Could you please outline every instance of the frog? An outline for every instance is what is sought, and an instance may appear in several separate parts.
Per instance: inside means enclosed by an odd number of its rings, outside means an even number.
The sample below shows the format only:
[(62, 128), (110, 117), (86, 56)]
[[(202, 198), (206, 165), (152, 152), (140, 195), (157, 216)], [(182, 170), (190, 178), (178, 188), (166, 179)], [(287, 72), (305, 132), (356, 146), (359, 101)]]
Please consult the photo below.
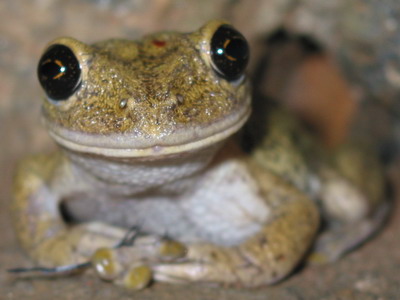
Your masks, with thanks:
[(43, 89), (42, 118), (46, 128), (60, 148), (55, 152), (30, 156), (19, 163), (15, 176), (12, 212), (17, 237), (22, 247), (38, 266), (51, 267), (84, 265), (102, 279), (133, 290), (145, 289), (151, 282), (180, 283), (201, 283), (250, 288), (275, 283), (290, 275), (302, 261), (333, 261), (370, 236), (382, 222), (383, 180), (379, 162), (352, 147), (335, 154), (326, 153), (291, 114), (280, 108), (268, 108), (255, 129), (267, 134), (256, 136), (252, 150), (246, 150), (241, 129), (252, 114), (251, 85), (246, 70), (250, 55), (250, 48), (244, 36), (227, 21), (213, 19), (192, 33), (168, 31), (147, 35), (138, 40), (113, 39), (87, 44), (70, 37), (58, 38), (48, 44), (38, 64), (38, 78)]

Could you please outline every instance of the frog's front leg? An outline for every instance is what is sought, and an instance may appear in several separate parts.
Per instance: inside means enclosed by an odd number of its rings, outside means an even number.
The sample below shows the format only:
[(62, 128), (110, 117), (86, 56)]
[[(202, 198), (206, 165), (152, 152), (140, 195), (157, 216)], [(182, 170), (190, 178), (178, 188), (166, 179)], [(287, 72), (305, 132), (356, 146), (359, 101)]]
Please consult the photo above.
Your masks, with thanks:
[[(177, 259), (166, 261), (160, 254), (144, 260), (137, 258), (138, 246), (109, 250), (107, 265), (124, 267), (123, 278), (112, 278), (115, 282), (131, 288), (138, 288), (137, 284), (126, 280), (127, 274), (142, 278), (136, 271), (138, 263), (150, 267), (154, 280), (165, 282), (203, 282), (251, 287), (274, 282), (288, 275), (298, 263), (310, 246), (318, 228), (319, 220), (318, 212), (312, 201), (299, 191), (285, 183), (279, 178), (254, 167), (251, 171), (241, 162), (234, 161), (220, 166), (213, 166), (213, 170), (207, 173), (198, 185), (199, 189), (189, 196), (188, 201), (182, 201), (182, 205), (192, 223), (197, 226), (201, 241), (186, 244), (187, 254), (183, 257), (177, 254)], [(153, 247), (159, 247), (157, 243)], [(257, 182), (253, 181), (256, 176)]]
[[(161, 264), (153, 266), (155, 280), (170, 282), (203, 282), (250, 287), (273, 283), (288, 275), (300, 261), (312, 243), (319, 224), (319, 217), (317, 209), (309, 199), (297, 190), (283, 183), (280, 179), (268, 174), (264, 174), (261, 192), (265, 197), (273, 212), (262, 228), (254, 235), (237, 245), (226, 247), (208, 243), (201, 243), (188, 245), (188, 253), (185, 262), (170, 264)], [(224, 209), (223, 205), (220, 209)]]
[(15, 178), (13, 212), (14, 221), (18, 237), (24, 249), (38, 264), (45, 266), (55, 266), (83, 262), (99, 247), (111, 247), (121, 239), (126, 234), (124, 230), (99, 223), (90, 223), (68, 227), (61, 216), (59, 207), (62, 200), (62, 195), (68, 191), (81, 188), (78, 183), (74, 182), (73, 178), (69, 172), (65, 157), (58, 153), (48, 156), (42, 155), (29, 158), (21, 162)]

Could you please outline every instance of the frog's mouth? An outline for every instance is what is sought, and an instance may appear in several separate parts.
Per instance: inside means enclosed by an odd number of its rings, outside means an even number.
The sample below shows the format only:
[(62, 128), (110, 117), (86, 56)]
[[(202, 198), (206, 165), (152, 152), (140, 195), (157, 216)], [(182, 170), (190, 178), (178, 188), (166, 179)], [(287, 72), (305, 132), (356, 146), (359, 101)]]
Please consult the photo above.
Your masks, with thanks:
[(251, 111), (250, 106), (246, 105), (241, 109), (211, 124), (179, 128), (168, 134), (155, 137), (148, 136), (144, 137), (135, 133), (92, 134), (71, 130), (56, 124), (44, 116), (44, 122), (50, 134), (58, 144), (67, 149), (78, 152), (100, 155), (110, 157), (153, 157), (169, 155), (192, 151), (208, 147), (226, 139), (240, 129), (248, 119)]

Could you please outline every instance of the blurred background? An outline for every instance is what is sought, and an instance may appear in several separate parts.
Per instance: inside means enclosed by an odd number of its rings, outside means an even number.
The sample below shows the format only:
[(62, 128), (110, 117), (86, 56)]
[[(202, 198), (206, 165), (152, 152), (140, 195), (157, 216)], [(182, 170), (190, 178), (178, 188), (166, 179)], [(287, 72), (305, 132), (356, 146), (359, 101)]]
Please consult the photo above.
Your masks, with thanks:
[[(0, 7), (0, 229), (0, 299), (141, 299), (334, 299), (397, 299), (400, 294), (398, 279), (400, 266), (400, 240), (397, 229), (400, 224), (400, 213), (395, 204), (391, 218), (382, 233), (364, 246), (333, 265), (300, 269), (286, 281), (275, 286), (254, 290), (224, 289), (196, 286), (173, 286), (158, 284), (141, 293), (129, 293), (97, 280), (94, 276), (76, 277), (53, 280), (48, 279), (15, 281), (6, 274), (5, 269), (30, 263), (18, 248), (11, 226), (8, 209), (11, 198), (12, 173), (18, 160), (29, 153), (45, 152), (55, 149), (54, 143), (50, 140), (40, 122), (40, 100), (42, 95), (36, 76), (36, 64), (47, 43), (58, 36), (71, 36), (88, 43), (114, 37), (132, 39), (138, 38), (144, 34), (160, 30), (193, 31), (210, 19), (219, 18), (228, 20), (246, 36), (253, 47), (249, 73), (253, 74), (266, 50), (264, 41), (282, 27), (291, 35), (305, 37), (323, 49), (318, 55), (293, 54), (291, 50), (271, 52), (272, 62), (266, 71), (266, 81), (259, 80), (257, 90), (282, 102), (315, 127), (323, 142), (332, 148), (349, 133), (368, 137), (376, 146), (385, 162), (395, 192), (399, 181), (397, 160), (400, 138), (400, 7), (397, 0), (372, 1), (368, 0), (241, 0), (67, 0), (1, 0)], [(294, 58), (289, 61), (285, 55)]]

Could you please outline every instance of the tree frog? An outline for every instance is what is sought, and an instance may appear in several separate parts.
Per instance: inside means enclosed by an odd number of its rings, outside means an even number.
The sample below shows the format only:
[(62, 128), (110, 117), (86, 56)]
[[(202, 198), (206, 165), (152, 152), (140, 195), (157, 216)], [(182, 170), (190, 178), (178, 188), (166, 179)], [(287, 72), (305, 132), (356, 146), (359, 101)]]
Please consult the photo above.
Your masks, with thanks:
[[(258, 124), (255, 129), (266, 133), (257, 138), (251, 151), (244, 151), (237, 134), (251, 114), (250, 84), (245, 72), (249, 57), (249, 46), (243, 35), (226, 21), (213, 20), (191, 33), (165, 32), (148, 35), (139, 40), (112, 39), (89, 45), (68, 37), (59, 38), (50, 43), (39, 61), (38, 76), (45, 95), (43, 101), (43, 120), (50, 135), (61, 148), (56, 153), (36, 155), (21, 161), (16, 174), (13, 213), (17, 234), (22, 246), (37, 264), (50, 267), (88, 262), (101, 278), (132, 289), (144, 288), (152, 281), (179, 283), (197, 282), (252, 287), (273, 283), (285, 277), (305, 258), (327, 261), (333, 260), (367, 237), (379, 225), (383, 188), (379, 165), (350, 147), (339, 154), (328, 156), (309, 136), (295, 119), (281, 109), (271, 107), (265, 111), (265, 122)], [(129, 243), (120, 243), (129, 228), (140, 228)]]

